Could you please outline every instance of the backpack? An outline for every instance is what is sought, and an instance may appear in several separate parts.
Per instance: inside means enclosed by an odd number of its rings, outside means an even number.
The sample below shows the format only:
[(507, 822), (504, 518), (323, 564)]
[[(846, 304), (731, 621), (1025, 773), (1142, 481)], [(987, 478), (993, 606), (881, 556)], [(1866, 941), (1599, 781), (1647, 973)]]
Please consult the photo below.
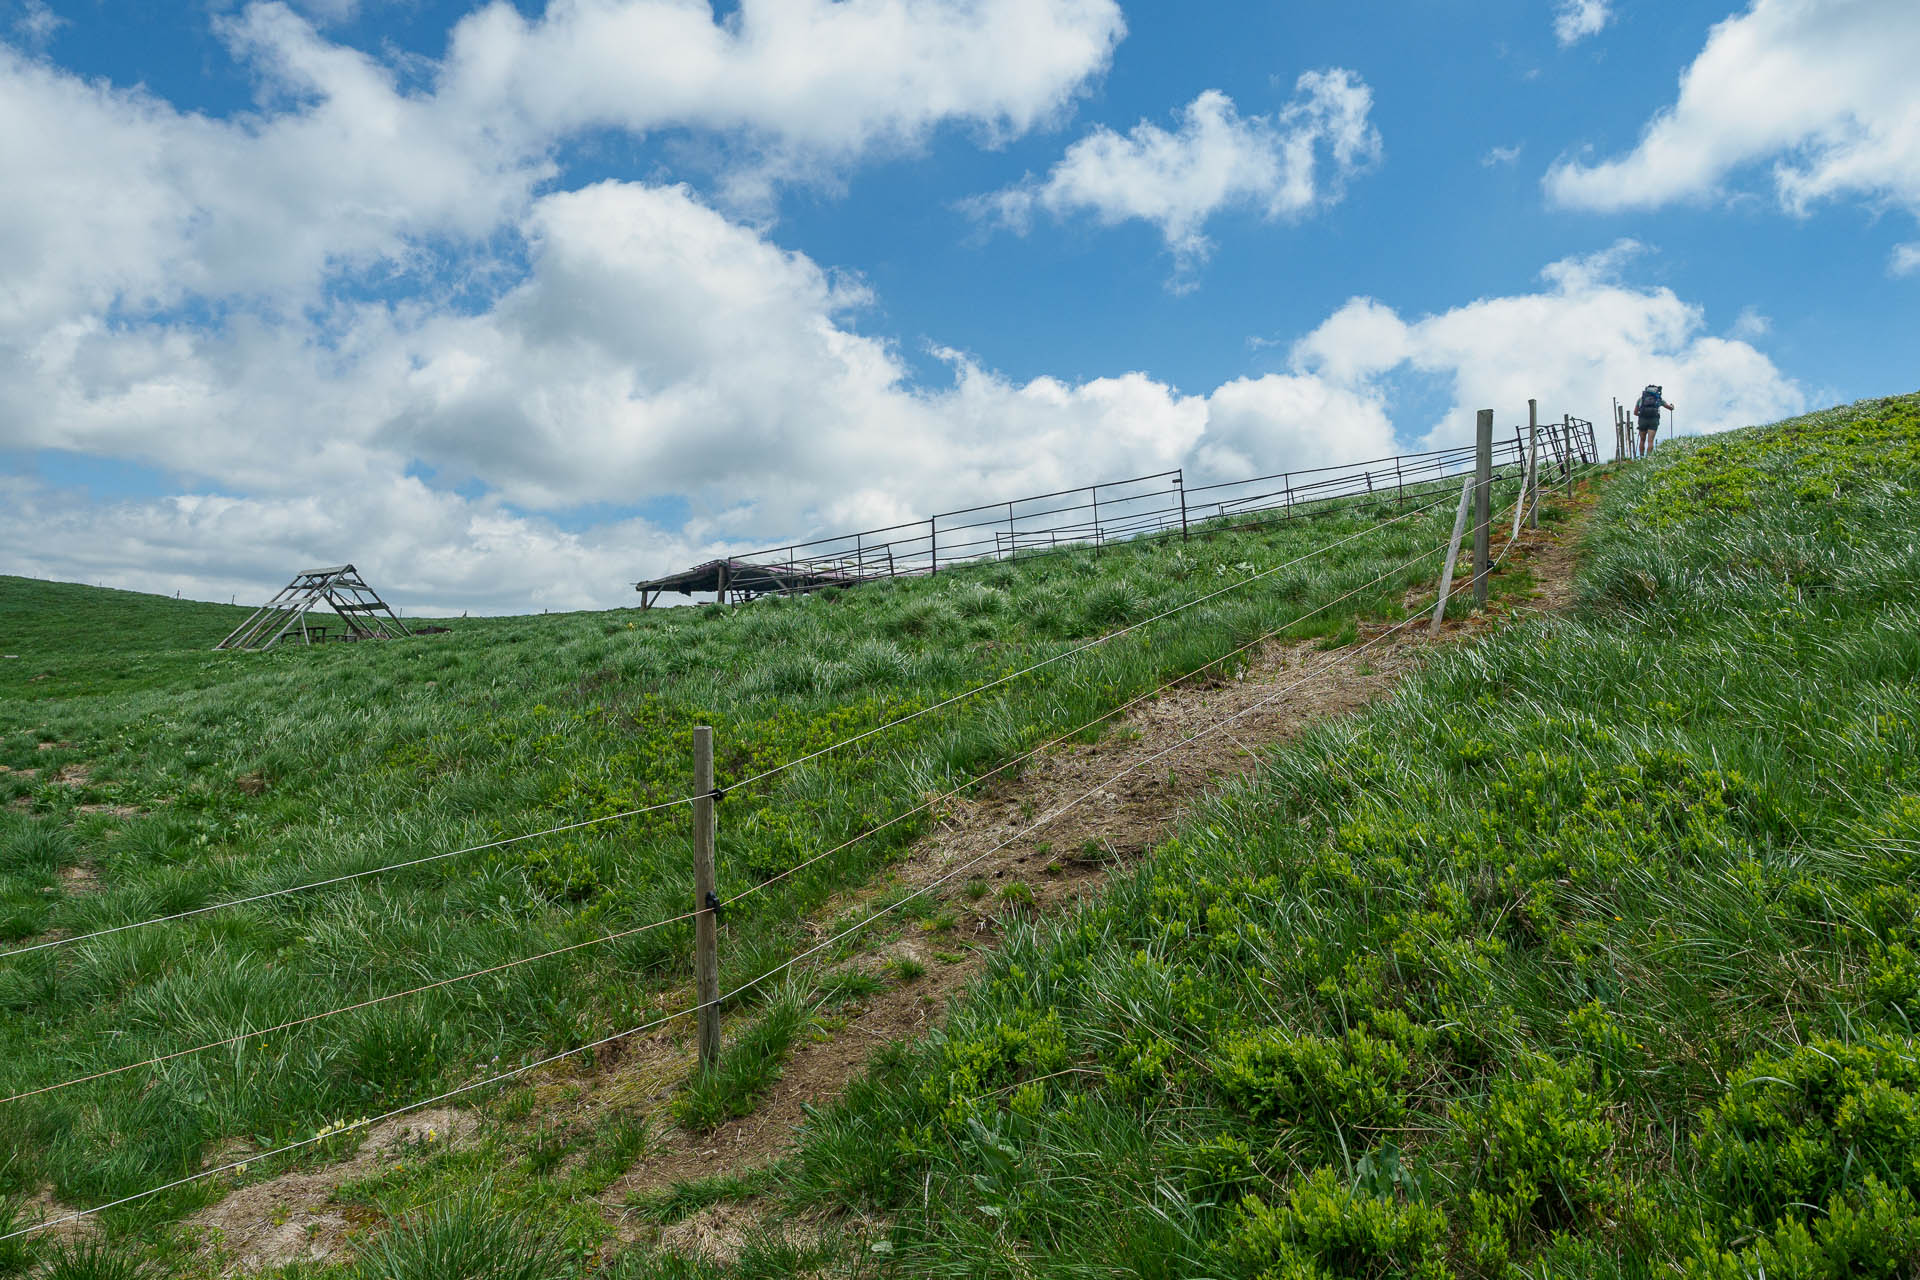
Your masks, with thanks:
[(1650, 385), (1642, 394), (1636, 406), (1636, 414), (1642, 419), (1659, 417), (1663, 401), (1661, 389)]

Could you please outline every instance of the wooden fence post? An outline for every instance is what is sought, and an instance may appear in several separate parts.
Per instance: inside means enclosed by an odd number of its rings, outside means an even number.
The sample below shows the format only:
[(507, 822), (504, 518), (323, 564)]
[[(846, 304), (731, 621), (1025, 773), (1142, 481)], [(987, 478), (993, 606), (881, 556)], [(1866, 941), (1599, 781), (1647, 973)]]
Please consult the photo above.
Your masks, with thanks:
[(1537, 488), (1538, 466), (1538, 430), (1537, 399), (1530, 398), (1528, 402), (1529, 407), (1528, 466), (1528, 484), (1534, 505), (1529, 512), (1528, 521), (1528, 528), (1538, 529), (1538, 493)]
[(1566, 491), (1568, 498), (1572, 497), (1574, 489), (1574, 477), (1573, 452), (1574, 446), (1573, 433), (1570, 415), (1563, 415), (1563, 431), (1566, 437), (1568, 461), (1566, 479)]
[(714, 793), (715, 789), (711, 726), (697, 726), (693, 732), (695, 787), (692, 805), (695, 894), (696, 900), (694, 917), (696, 989), (699, 1006), (698, 1033), (698, 1060), (702, 1068), (711, 1068), (717, 1063), (721, 1045), (717, 948), (717, 921), (718, 903), (715, 886), (714, 850), (716, 821)]
[(1473, 477), (1464, 477), (1448, 550), (1438, 585), (1438, 596), (1430, 626), (1430, 634), (1438, 634), (1450, 593), (1452, 579), (1465, 527), (1473, 482)]
[(1487, 580), (1491, 565), (1490, 536), (1492, 478), (1491, 469), (1494, 410), (1486, 409), (1478, 412), (1476, 436), (1474, 566), (1474, 596), (1476, 609), (1483, 609), (1487, 603), (1488, 587)]
[(937, 574), (937, 517), (929, 518), (930, 570), (930, 574)]
[(1521, 483), (1515, 506), (1514, 518), (1509, 537), (1510, 544), (1517, 539), (1528, 511), (1528, 501), (1533, 479), (1530, 473), (1529, 458), (1528, 453), (1523, 446), (1520, 450), (1519, 468)]
[(1183, 543), (1189, 539), (1187, 507), (1184, 489), (1184, 471), (1182, 467), (1176, 474), (1174, 484), (1179, 495), (1181, 518), (1181, 526)]
[(1008, 525), (1009, 547), (1008, 559), (1017, 559), (1017, 543), (1015, 530), (1014, 509), (1014, 502), (1008, 501)]

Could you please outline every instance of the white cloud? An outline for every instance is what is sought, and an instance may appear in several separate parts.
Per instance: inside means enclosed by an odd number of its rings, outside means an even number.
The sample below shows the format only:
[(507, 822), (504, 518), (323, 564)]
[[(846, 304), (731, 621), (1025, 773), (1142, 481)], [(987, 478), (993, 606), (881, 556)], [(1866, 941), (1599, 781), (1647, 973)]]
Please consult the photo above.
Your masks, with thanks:
[(1890, 201), (1920, 215), (1920, 93), (1914, 92), (1914, 64), (1920, 53), (1920, 7), (1907, 0), (1755, 0), (1750, 9), (1718, 24), (1681, 80), (1677, 101), (1650, 120), (1636, 149), (1620, 158), (1593, 163), (1564, 159), (1545, 178), (1548, 195), (1560, 205), (1599, 210), (1638, 209), (1712, 197), (1744, 169), (1770, 162), (1774, 196), (1782, 208), (1798, 215), (1819, 201), (1851, 196), (1875, 202)]
[(1772, 320), (1752, 305), (1742, 309), (1736, 319), (1731, 331), (1732, 336), (1739, 339), (1748, 340), (1764, 337), (1772, 329)]
[(1037, 210), (1060, 218), (1086, 211), (1107, 227), (1135, 219), (1157, 225), (1182, 273), (1204, 260), (1210, 248), (1203, 229), (1210, 216), (1226, 208), (1247, 206), (1268, 219), (1295, 216), (1341, 199), (1346, 180), (1379, 159), (1382, 141), (1370, 121), (1371, 89), (1353, 72), (1337, 68), (1300, 76), (1293, 101), (1272, 116), (1242, 116), (1226, 94), (1208, 89), (1181, 110), (1175, 131), (1144, 120), (1124, 136), (1102, 126), (1070, 146), (1044, 179), (1034, 179), (970, 203), (974, 212), (1024, 232)]
[(484, 502), (468, 502), (394, 473), (364, 485), (320, 488), (317, 492), (240, 498), (197, 494), (101, 505), (24, 479), (0, 477), (0, 542), (5, 572), (256, 604), (299, 569), (317, 563), (354, 562), (385, 597), (408, 613), (523, 612), (628, 603), (619, 592), (639, 561), (691, 560), (692, 546), (641, 521), (621, 522), (578, 535)]
[(43, 332), (112, 310), (141, 313), (200, 298), (298, 308), (343, 272), (404, 273), (438, 248), (467, 246), (515, 223), (536, 185), (552, 177), (551, 148), (570, 133), (597, 125), (646, 132), (680, 127), (720, 131), (792, 169), (809, 155), (839, 165), (872, 146), (911, 144), (943, 120), (971, 124), (998, 136), (1017, 134), (1058, 113), (1105, 64), (1124, 27), (1112, 0), (751, 0), (724, 24), (700, 0), (576, 0), (531, 23), (499, 0), (461, 21), (427, 91), (406, 91), (392, 68), (365, 53), (328, 41), (282, 3), (253, 4), (218, 26), (232, 53), (261, 79), (261, 109), (221, 121), (181, 111), (145, 93), (85, 80), (0, 47), (0, 178), (35, 198), (0, 202), (0, 259), (9, 263), (9, 287), (0, 297), (0, 332)]
[(1485, 299), (1409, 322), (1373, 299), (1354, 299), (1295, 346), (1292, 358), (1297, 370), (1364, 393), (1381, 394), (1401, 369), (1445, 377), (1453, 388), (1453, 404), (1424, 431), (1423, 443), (1435, 447), (1469, 440), (1476, 409), (1499, 409), (1502, 429), (1523, 416), (1527, 398), (1539, 398), (1543, 413), (1557, 419), (1563, 412), (1594, 421), (1604, 434), (1612, 396), (1628, 397), (1649, 381), (1666, 386), (1689, 431), (1709, 432), (1773, 420), (1805, 408), (1806, 394), (1748, 342), (1708, 335), (1703, 312), (1663, 288), (1633, 288), (1620, 275), (1643, 248), (1626, 240), (1601, 253), (1555, 262), (1541, 272), (1547, 287), (1538, 293)]
[(1911, 242), (1895, 246), (1890, 256), (1888, 272), (1895, 276), (1908, 276), (1920, 271), (1920, 242)]
[[(1492, 404), (1517, 418), (1527, 397), (1604, 423), (1608, 396), (1661, 380), (1693, 429), (1767, 420), (1801, 407), (1805, 396), (1748, 343), (1706, 336), (1700, 311), (1664, 291), (1620, 283), (1640, 250), (1630, 243), (1547, 267), (1544, 289), (1411, 320), (1367, 298), (1348, 303), (1295, 345), (1291, 369), (1188, 395), (1143, 372), (1073, 383), (1044, 377), (1017, 384), (950, 350), (951, 383), (918, 385), (890, 346), (850, 329), (865, 294), (677, 189), (610, 183), (538, 199), (525, 227), (534, 251), (529, 278), (478, 315), (404, 318), (370, 307), (335, 322), (341, 339), (324, 352), (285, 334), (88, 334), (70, 366), (23, 392), (52, 397), (78, 434), (53, 440), (196, 475), (219, 492), (97, 507), (17, 481), (0, 518), (6, 568), (130, 585), (158, 581), (205, 597), (262, 592), (304, 562), (354, 560), (411, 606), (503, 610), (626, 603), (633, 578), (800, 533), (866, 527), (985, 500), (1184, 464), (1196, 482), (1321, 465), (1464, 439), (1474, 408)], [(633, 503), (662, 493), (686, 496), (693, 518), (673, 532), (634, 519), (568, 532), (550, 518), (594, 502)], [(1394, 379), (1409, 368), (1450, 382), (1456, 405), (1435, 422), (1393, 426)], [(487, 494), (462, 498), (446, 482), (475, 477)], [(122, 371), (122, 382), (87, 383), (76, 369)]]
[(529, 21), (505, 0), (495, 0), (457, 25), (436, 96), (453, 111), (508, 137), (523, 132), (543, 137), (595, 126), (644, 131), (675, 127), (745, 132), (764, 145), (844, 158), (878, 144), (913, 144), (942, 121), (971, 122), (991, 136), (1018, 135), (1059, 116), (1090, 77), (1103, 71), (1125, 27), (1115, 0), (746, 0), (724, 21), (716, 20), (707, 0), (586, 0), (550, 5), (542, 18)]
[(1518, 144), (1513, 146), (1495, 146), (1484, 155), (1481, 162), (1484, 167), (1512, 166), (1522, 154), (1523, 146)]
[[(149, 466), (171, 496), (101, 503), (20, 478), (0, 479), (0, 566), (123, 586), (159, 582), (211, 598), (268, 592), (303, 564), (352, 560), (413, 607), (517, 609), (631, 602), (623, 584), (713, 552), (1180, 464), (1215, 479), (1389, 451), (1392, 370), (1409, 364), (1454, 376), (1464, 402), (1495, 392), (1488, 370), (1505, 371), (1530, 394), (1586, 396), (1585, 366), (1567, 354), (1599, 340), (1623, 384), (1654, 376), (1658, 360), (1740, 373), (1735, 413), (1784, 394), (1778, 373), (1751, 346), (1725, 342), (1714, 364), (1694, 310), (1666, 293), (1618, 286), (1630, 249), (1553, 266), (1547, 291), (1408, 322), (1381, 304), (1351, 303), (1301, 344), (1294, 368), (1191, 395), (1141, 371), (1079, 381), (1007, 379), (962, 352), (940, 351), (952, 378), (923, 382), (893, 345), (857, 330), (867, 290), (680, 187), (615, 182), (551, 191), (548, 151), (567, 130), (612, 121), (632, 130), (684, 125), (840, 161), (862, 148), (908, 144), (943, 119), (1005, 134), (1044, 119), (1103, 67), (1119, 22), (1108, 3), (750, 0), (733, 21), (699, 30), (700, 4), (577, 0), (532, 23), (499, 4), (466, 21), (449, 60), (414, 91), (380, 60), (329, 42), (284, 6), (253, 6), (221, 28), (262, 86), (256, 110), (218, 121), (0, 52), (0, 181), (34, 199), (0, 202), (0, 448), (61, 451)], [(1337, 71), (1303, 78), (1300, 99), (1271, 119), (1239, 117), (1222, 97), (1212, 118), (1232, 135), (1259, 134), (1270, 179), (1236, 198), (1276, 217), (1323, 202), (1378, 152), (1363, 85)], [(670, 530), (640, 519), (592, 520), (595, 503), (631, 511), (661, 496), (685, 499), (691, 517)], [(1206, 199), (1152, 217), (1198, 236)], [(579, 78), (578, 102), (544, 98), (533, 80)], [(632, 58), (621, 85), (603, 79), (608, 41)], [(1115, 152), (1146, 165), (1153, 136), (1136, 130)]]
[(1559, 0), (1556, 9), (1554, 27), (1556, 38), (1562, 47), (1569, 47), (1588, 37), (1598, 34), (1614, 18), (1608, 0)]
[(16, 38), (28, 47), (42, 48), (60, 28), (68, 25), (68, 20), (58, 14), (43, 0), (26, 0), (11, 26)]

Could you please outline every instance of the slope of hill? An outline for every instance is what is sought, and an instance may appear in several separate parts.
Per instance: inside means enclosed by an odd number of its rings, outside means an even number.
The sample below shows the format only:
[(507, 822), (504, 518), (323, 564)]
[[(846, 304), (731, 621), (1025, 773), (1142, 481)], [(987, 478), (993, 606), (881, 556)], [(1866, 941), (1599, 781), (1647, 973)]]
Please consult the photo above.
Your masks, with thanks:
[[(661, 1099), (688, 1125), (753, 1081), (640, 1081), (627, 1118), (585, 1129), (569, 1118), (582, 1081), (564, 1076), (485, 1096), (483, 1141), (422, 1130), (364, 1149), (335, 1197), (359, 1255), (280, 1270), (302, 1277), (1084, 1276), (1903, 1276), (1920, 1261), (1920, 1059), (1910, 1025), (1920, 999), (1920, 637), (1920, 397), (1897, 397), (1671, 448), (1613, 481), (1593, 524), (1578, 609), (1439, 651), (1384, 704), (1307, 731), (1188, 818), (1174, 838), (1069, 917), (1017, 922), (937, 1030), (878, 1051), (866, 1075), (807, 1123), (790, 1157), (631, 1196), (611, 1238), (597, 1196), (659, 1141)], [(831, 673), (881, 631), (907, 664), (889, 690), (941, 678), (949, 690), (1091, 633), (1113, 580), (1141, 581), (1168, 547), (984, 573), (984, 580), (912, 584), (854, 607), (846, 599), (641, 622), (702, 656), (676, 669), (548, 643), (545, 665), (514, 663), (513, 638), (589, 620), (492, 623), (489, 648), (415, 651), (476, 659), (461, 701), (401, 695), (401, 645), (374, 663), (380, 741), (283, 769), (267, 792), (201, 804), (270, 868), (274, 837), (325, 831), (328, 806), (365, 815), (407, 793), (380, 768), (411, 728), (436, 742), (480, 688), (516, 745), (552, 711), (554, 682), (612, 668), (532, 753), (482, 754), (475, 730), (398, 763), (418, 814), (450, 759), (464, 800), (513, 762), (550, 782), (617, 773), (588, 709), (647, 677), (647, 713), (673, 723), (648, 749), (670, 757), (694, 716), (768, 735), (767, 761), (821, 739), (778, 732), (787, 715), (846, 705)], [(370, 886), (124, 949), (90, 944), (57, 968), (0, 970), (11, 1079), (41, 1080), (105, 1061), (86, 1036), (134, 1028), (124, 1060), (178, 1038), (159, 1013), (262, 1022), (263, 974), (338, 984), (348, 955), (382, 962), (368, 989), (471, 962), (482, 930), (524, 946), (639, 911), (629, 842), (574, 842), (591, 887), (571, 896), (546, 855)], [(5, 1113), (15, 1189), (47, 1179), (70, 1201), (99, 1186), (103, 1159), (126, 1186), (162, 1167), (196, 1167), (222, 1135), (257, 1149), (303, 1122), (273, 1120), (269, 1100), (312, 1108), (311, 1083), (380, 1080), (345, 1103), (471, 1076), (477, 1055), (565, 1043), (679, 979), (679, 941), (491, 986), (484, 997), (285, 1043), (37, 1108)], [(748, 861), (778, 808), (828, 792), (810, 816), (843, 832), (1259, 630), (1262, 618), (1345, 590), (1312, 582), (1125, 654), (970, 703), (965, 725), (926, 725), (819, 778), (728, 801), (729, 867)], [(225, 891), (246, 883), (236, 854), (82, 862), (182, 816), (179, 790), (117, 826), (15, 781), (32, 814), (9, 813), (8, 875), (219, 866)], [(795, 1037), (831, 1031), (874, 983), (912, 980), (859, 963), (776, 990), (738, 1022), (730, 1070), (778, 1063)], [(163, 1226), (210, 1191), (108, 1216), (122, 1257), (141, 1247), (184, 1271), (221, 1264), (207, 1241)], [(848, 862), (731, 931), (767, 937), (762, 964), (796, 946), (781, 930), (880, 863)], [(665, 762), (658, 781), (571, 810), (535, 789), (481, 809), (589, 813), (672, 791)], [(348, 658), (323, 652), (267, 659), (261, 692), (299, 689)], [(89, 927), (84, 895), (70, 895), (13, 932)], [(774, 620), (799, 617), (808, 647), (743, 658)], [(656, 857), (646, 878), (662, 908), (686, 892)], [(861, 706), (823, 738), (928, 701)], [(1268, 561), (1212, 543), (1216, 578)], [(1411, 576), (1365, 601), (1371, 617), (1395, 614)], [(7, 743), (9, 764), (52, 736), (53, 723)], [(1042, 619), (1065, 599), (1077, 603), (1077, 631)], [(996, 610), (960, 609), (983, 590), (1014, 597)], [(477, 1119), (443, 1111), (428, 1119), (470, 1135)], [(556, 1001), (581, 1000), (576, 1022), (552, 1023)], [(55, 703), (80, 726), (103, 709)]]
[(1673, 448), (1612, 486), (1574, 619), (1539, 622), (1437, 658), (1392, 701), (1277, 753), (1264, 777), (1225, 796), (1146, 866), (1069, 925), (1031, 931), (1002, 950), (982, 984), (919, 1049), (893, 1055), (815, 1127), (778, 1189), (789, 1205), (853, 1210), (876, 1222), (888, 1271), (919, 1276), (1899, 1276), (1920, 1263), (1920, 1058), (1911, 1024), (1920, 1011), (1920, 613), (1920, 398), (1905, 396)]
[(175, 687), (193, 671), (218, 669), (206, 652), (251, 610), (150, 594), (0, 575), (0, 650), (9, 656), (0, 662), (0, 698), (56, 698), (84, 692), (126, 692), (149, 687)]
[[(1397, 617), (1407, 591), (1430, 580), (1452, 501), (1426, 510), (1369, 507), (1262, 531), (1131, 544), (746, 607), (475, 620), (417, 642), (209, 654), (224, 613), (123, 627), (123, 648), (105, 656), (57, 616), (72, 601), (35, 595), (44, 584), (5, 582), (4, 607), (43, 618), (34, 663), (74, 672), (54, 694), (38, 683), (0, 689), (0, 950), (32, 946), (425, 857), (422, 865), (0, 959), (0, 1097), (0, 1132), (0, 1193), (67, 1207), (100, 1204), (200, 1171), (216, 1153), (261, 1151), (642, 1021), (676, 1001), (687, 971), (688, 925), (638, 929), (683, 915), (690, 898), (685, 807), (619, 816), (687, 794), (691, 725), (715, 724), (726, 785), (1050, 658), (1051, 665), (729, 794), (722, 829), (720, 892), (729, 896), (808, 863), (729, 912), (728, 984), (772, 969), (810, 938), (808, 914), (894, 857), (927, 823), (918, 803), (1277, 627), (1289, 638), (1350, 635), (1356, 619)], [(103, 1215), (113, 1241), (188, 1249), (169, 1224), (232, 1185), (228, 1178), (191, 1183)], [(119, 1068), (484, 968), (497, 972), (259, 1038), (122, 1072)], [(1089, 639), (1204, 597), (1197, 606), (1096, 647)], [(572, 823), (595, 824), (501, 846), (500, 839)], [(902, 819), (831, 857), (819, 855), (896, 817)], [(68, 1089), (32, 1093), (96, 1071), (116, 1074)], [(101, 673), (142, 672), (120, 688)]]

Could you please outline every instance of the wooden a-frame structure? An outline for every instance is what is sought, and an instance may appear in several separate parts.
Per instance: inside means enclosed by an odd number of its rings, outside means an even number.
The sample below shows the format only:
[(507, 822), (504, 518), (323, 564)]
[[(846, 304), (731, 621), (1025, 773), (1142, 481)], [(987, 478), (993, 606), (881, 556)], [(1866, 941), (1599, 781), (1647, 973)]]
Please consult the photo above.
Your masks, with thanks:
[[(269, 602), (256, 610), (214, 648), (258, 652), (296, 634), (304, 644), (328, 639), (351, 640), (401, 638), (412, 634), (362, 578), (352, 564), (304, 570)], [(322, 604), (338, 616), (341, 629), (335, 636), (325, 624), (308, 625), (307, 614)]]

